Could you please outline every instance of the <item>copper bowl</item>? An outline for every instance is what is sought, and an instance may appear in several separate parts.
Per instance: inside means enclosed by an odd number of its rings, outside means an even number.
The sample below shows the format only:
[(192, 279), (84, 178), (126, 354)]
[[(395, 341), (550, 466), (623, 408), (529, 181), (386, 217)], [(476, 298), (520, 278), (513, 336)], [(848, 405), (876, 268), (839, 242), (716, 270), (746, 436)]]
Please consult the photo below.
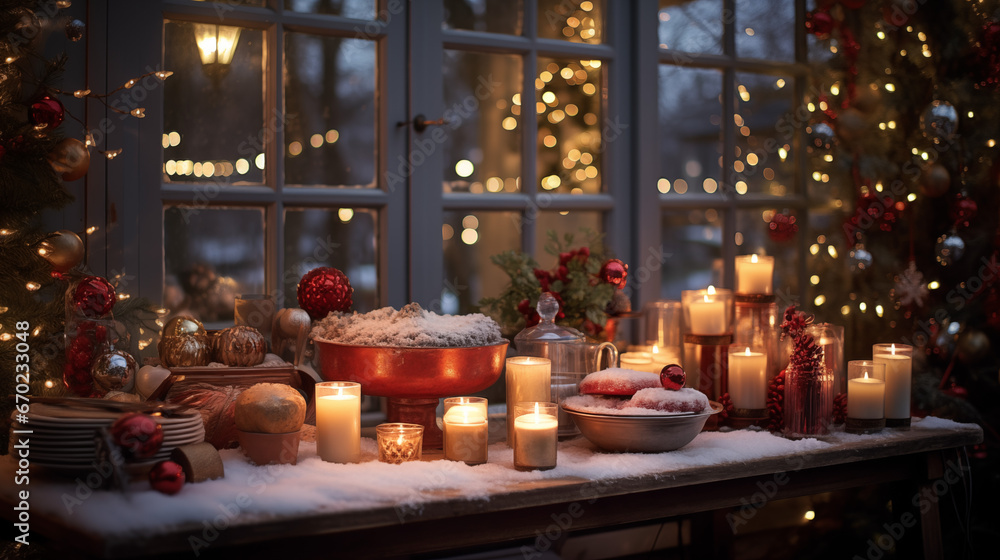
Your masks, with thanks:
[(722, 410), (722, 406), (718, 402), (710, 401), (711, 408), (700, 413), (685, 413), (666, 415), (630, 415), (598, 414), (579, 411), (564, 406), (561, 408), (571, 416), (584, 437), (605, 451), (655, 453), (675, 450), (687, 445), (700, 433), (708, 418)]
[(441, 430), (436, 426), (435, 413), (439, 397), (466, 395), (484, 390), (494, 384), (503, 372), (508, 342), (488, 346), (440, 348), (363, 346), (344, 344), (315, 339), (321, 376), (326, 381), (351, 381), (360, 383), (364, 395), (388, 397), (387, 422), (419, 423), (425, 427), (423, 448), (427, 449), (440, 448), (442, 444)]

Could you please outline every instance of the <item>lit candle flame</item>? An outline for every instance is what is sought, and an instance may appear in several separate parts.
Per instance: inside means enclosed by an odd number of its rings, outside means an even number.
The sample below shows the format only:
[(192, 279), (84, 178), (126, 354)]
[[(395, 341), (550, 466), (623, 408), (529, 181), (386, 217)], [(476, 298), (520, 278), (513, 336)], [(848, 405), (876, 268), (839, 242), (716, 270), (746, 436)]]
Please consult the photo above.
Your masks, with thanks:
[(752, 254), (751, 257), (751, 263), (757, 263), (758, 261), (758, 255), (756, 254)]
[(895, 355), (895, 347), (894, 342), (891, 346), (891, 354), (894, 355)]
[(707, 289), (707, 295), (714, 295), (716, 292), (714, 285), (710, 285)]
[(659, 353), (659, 350), (658, 346), (654, 344), (651, 351), (654, 355), (655, 354)]
[(534, 406), (534, 423), (539, 425), (540, 421), (540, 405), (537, 401)]
[(749, 347), (746, 347), (745, 351), (745, 355), (747, 356), (751, 356), (751, 351)]
[(864, 379), (866, 379), (867, 380), (869, 376), (868, 377), (868, 373), (866, 370), (864, 373)]

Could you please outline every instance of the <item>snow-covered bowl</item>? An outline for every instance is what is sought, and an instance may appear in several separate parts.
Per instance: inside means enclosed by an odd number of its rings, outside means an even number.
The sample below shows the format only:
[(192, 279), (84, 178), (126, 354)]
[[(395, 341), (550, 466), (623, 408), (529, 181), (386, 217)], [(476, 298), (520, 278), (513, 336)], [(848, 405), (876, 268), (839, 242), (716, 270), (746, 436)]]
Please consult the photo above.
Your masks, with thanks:
[(617, 452), (639, 452), (652, 453), (670, 451), (680, 448), (689, 443), (699, 434), (710, 416), (721, 411), (723, 407), (718, 403), (710, 401), (710, 409), (700, 413), (686, 413), (655, 415), (641, 415), (601, 414), (578, 411), (564, 406), (563, 410), (571, 416), (582, 435), (603, 450)]

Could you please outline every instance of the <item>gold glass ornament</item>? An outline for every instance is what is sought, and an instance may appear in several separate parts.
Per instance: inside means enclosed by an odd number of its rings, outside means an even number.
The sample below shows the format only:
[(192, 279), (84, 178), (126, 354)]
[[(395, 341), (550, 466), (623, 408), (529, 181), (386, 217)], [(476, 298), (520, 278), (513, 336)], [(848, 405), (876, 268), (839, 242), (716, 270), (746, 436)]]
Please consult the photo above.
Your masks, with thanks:
[(206, 366), (210, 361), (211, 355), (204, 335), (183, 334), (183, 335), (162, 337), (158, 345), (158, 349), (161, 365), (168, 368), (178, 367)]
[(254, 328), (246, 326), (235, 326), (223, 330), (218, 333), (215, 345), (215, 356), (216, 360), (230, 366), (245, 367), (257, 365), (263, 362), (267, 351), (266, 341), (263, 335)]
[(164, 338), (173, 336), (190, 335), (196, 335), (204, 337), (206, 335), (206, 331), (202, 323), (193, 317), (180, 315), (170, 319), (163, 328), (161, 335)]
[(83, 261), (85, 250), (83, 242), (77, 234), (68, 230), (58, 230), (39, 243), (38, 254), (49, 263), (56, 272), (65, 273), (78, 265)]
[(134, 387), (138, 366), (136, 360), (127, 352), (120, 350), (111, 350), (97, 357), (91, 367), (91, 376), (98, 387), (106, 391), (112, 391), (131, 392)]
[(73, 181), (85, 176), (89, 168), (90, 154), (85, 144), (81, 141), (74, 138), (67, 138), (60, 142), (47, 156), (51, 166), (61, 176), (64, 181)]

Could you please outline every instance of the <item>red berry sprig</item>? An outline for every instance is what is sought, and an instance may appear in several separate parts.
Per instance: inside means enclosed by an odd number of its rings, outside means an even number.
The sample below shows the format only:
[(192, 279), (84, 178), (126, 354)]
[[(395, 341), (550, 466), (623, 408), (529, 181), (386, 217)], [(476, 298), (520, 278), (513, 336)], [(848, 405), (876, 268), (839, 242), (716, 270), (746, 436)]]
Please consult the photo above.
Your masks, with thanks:
[(768, 414), (768, 420), (766, 426), (769, 431), (777, 432), (782, 430), (784, 426), (783, 421), (783, 410), (785, 371), (784, 369), (770, 381), (768, 388), (766, 403)]

